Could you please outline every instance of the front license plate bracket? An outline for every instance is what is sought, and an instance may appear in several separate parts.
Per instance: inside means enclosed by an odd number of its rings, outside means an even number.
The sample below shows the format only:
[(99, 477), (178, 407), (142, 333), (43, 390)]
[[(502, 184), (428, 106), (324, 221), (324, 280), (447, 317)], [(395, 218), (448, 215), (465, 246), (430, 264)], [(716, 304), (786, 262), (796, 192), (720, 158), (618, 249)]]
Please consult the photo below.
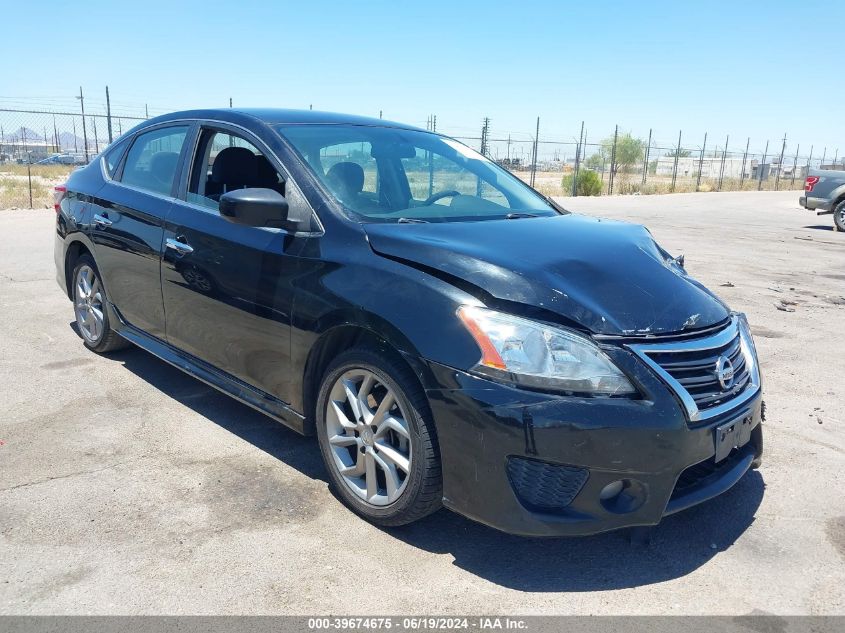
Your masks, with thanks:
[(742, 447), (750, 441), (753, 421), (751, 414), (743, 417), (721, 425), (715, 428), (715, 462), (719, 462), (725, 459), (731, 452), (735, 448)]

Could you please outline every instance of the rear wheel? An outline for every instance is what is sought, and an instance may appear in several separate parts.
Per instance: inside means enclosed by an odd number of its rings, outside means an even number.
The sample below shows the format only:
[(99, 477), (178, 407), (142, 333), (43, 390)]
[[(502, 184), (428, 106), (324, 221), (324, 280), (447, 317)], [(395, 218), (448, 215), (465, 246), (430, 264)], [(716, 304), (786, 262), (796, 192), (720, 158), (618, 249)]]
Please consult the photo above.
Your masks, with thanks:
[(385, 526), (397, 526), (413, 522), (437, 510), (441, 502), (441, 471), (436, 435), (424, 393), (415, 376), (401, 360), (388, 354), (367, 349), (352, 349), (338, 356), (325, 372), (318, 395), (316, 418), (318, 438), (323, 459), (337, 493), (348, 507), (371, 522)]
[(834, 228), (838, 231), (845, 232), (845, 200), (843, 200), (834, 207), (833, 220), (834, 218)]
[(74, 269), (72, 291), (77, 330), (81, 336), (86, 347), (98, 353), (103, 353), (119, 349), (128, 346), (127, 342), (111, 329), (107, 308), (107, 296), (98, 270), (92, 258), (88, 255), (83, 255), (77, 261)]

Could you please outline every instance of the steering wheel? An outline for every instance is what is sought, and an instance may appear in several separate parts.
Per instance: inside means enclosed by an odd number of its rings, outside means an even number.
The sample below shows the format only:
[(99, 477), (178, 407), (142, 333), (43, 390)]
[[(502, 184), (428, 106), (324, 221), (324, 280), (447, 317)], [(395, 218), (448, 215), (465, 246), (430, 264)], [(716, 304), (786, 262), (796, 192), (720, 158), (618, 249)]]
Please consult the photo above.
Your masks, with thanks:
[(428, 206), (439, 200), (443, 198), (449, 197), (453, 197), (461, 195), (461, 193), (457, 191), (453, 190), (447, 190), (435, 193), (427, 198), (420, 206)]

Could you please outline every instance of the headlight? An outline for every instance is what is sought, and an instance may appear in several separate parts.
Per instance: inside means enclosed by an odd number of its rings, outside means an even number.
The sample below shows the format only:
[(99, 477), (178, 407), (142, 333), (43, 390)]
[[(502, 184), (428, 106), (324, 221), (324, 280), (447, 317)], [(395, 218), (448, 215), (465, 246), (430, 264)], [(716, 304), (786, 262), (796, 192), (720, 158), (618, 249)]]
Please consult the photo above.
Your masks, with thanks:
[(627, 378), (595, 344), (580, 335), (552, 326), (483, 308), (463, 305), (458, 311), (459, 318), (480, 347), (482, 355), (474, 370), (490, 376), (530, 387), (583, 394), (604, 396), (637, 394), (636, 390)]
[(751, 332), (751, 328), (746, 315), (743, 313), (733, 313), (736, 315), (739, 328), (742, 348), (745, 356), (751, 378), (753, 384), (759, 385), (761, 380), (761, 375), (756, 348)]

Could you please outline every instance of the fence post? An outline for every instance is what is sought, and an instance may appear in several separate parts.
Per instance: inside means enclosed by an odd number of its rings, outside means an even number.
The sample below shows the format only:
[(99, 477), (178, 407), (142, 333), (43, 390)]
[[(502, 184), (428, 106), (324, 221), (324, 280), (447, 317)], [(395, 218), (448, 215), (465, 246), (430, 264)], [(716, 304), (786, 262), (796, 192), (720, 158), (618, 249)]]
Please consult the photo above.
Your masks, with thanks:
[(113, 140), (112, 125), (112, 120), (110, 106), (109, 89), (106, 85), (106, 101), (107, 119), (107, 123), (109, 144), (111, 144)]
[(725, 144), (723, 148), (721, 163), (720, 168), (719, 177), (717, 187), (717, 191), (721, 191), (723, 181), (726, 159), (727, 148), (729, 143), (729, 136), (727, 134)]
[(809, 171), (811, 167), (811, 164), (814, 146), (812, 145), (811, 144), (811, 148), (807, 162), (806, 168), (807, 174), (804, 176), (809, 175)]
[(780, 156), (778, 167), (778, 171), (776, 177), (776, 186), (775, 190), (778, 191), (779, 189), (779, 184), (780, 178), (783, 168), (783, 160), (785, 152), (785, 148), (787, 136), (785, 132), (783, 140), (782, 149)]
[(80, 92), (79, 96), (81, 109), (83, 130), (84, 153), (86, 165), (89, 163), (88, 145), (87, 134), (87, 129), (85, 120), (84, 103), (84, 98), (81, 85), (80, 88)]
[(608, 194), (612, 196), (615, 175), (616, 165), (617, 142), (618, 138), (618, 123), (615, 127), (613, 145), (612, 144), (609, 181)]
[(648, 141), (645, 152), (644, 157), (643, 171), (641, 185), (645, 187), (647, 177), (648, 165), (650, 153), (650, 147), (652, 139), (652, 128), (649, 131)]
[(572, 196), (577, 198), (577, 181), (579, 172), (582, 147), (582, 141), (584, 134), (584, 122), (582, 119), (581, 131), (580, 129), (578, 145), (576, 147), (576, 151), (575, 164), (573, 173)]
[[(768, 151), (769, 141), (767, 140), (765, 149), (761, 163), (758, 164), (758, 191), (761, 191), (762, 187), (763, 173), (763, 166), (765, 165)], [(768, 173), (767, 175), (767, 181), (768, 179)]]
[(678, 145), (676, 150), (674, 163), (673, 170), (671, 187), (670, 191), (674, 194), (676, 183), (676, 179), (678, 166), (678, 162), (681, 149), (682, 129), (679, 133)]
[(706, 146), (707, 138), (707, 133), (705, 133), (704, 140), (700, 153), (700, 155), (696, 185), (695, 191), (697, 192), (699, 189), (701, 180), (701, 176), (703, 167), (703, 160)]
[(740, 186), (739, 190), (742, 191), (745, 177), (745, 168), (747, 160), (748, 151), (750, 146), (750, 137), (748, 137), (741, 168), (741, 175)]
[(533, 188), (535, 184), (538, 156), (538, 143), (539, 131), (540, 117), (538, 116), (537, 118), (535, 136), (534, 140), (533, 155), (530, 179), (530, 186)]
[(796, 149), (795, 158), (794, 156), (792, 175), (791, 183), (790, 187), (794, 190), (795, 178), (796, 174), (797, 166), (798, 155), (800, 150), (800, 144), (798, 144)]
[(820, 164), (820, 169), (823, 169), (826, 156), (826, 147), (824, 147), (823, 154)]
[(27, 158), (27, 173), (28, 177), (29, 197), (29, 208), (32, 209), (33, 207), (32, 189), (31, 168), (31, 159)]
[(95, 153), (96, 154), (94, 155), (99, 154), (98, 139), (98, 135), (96, 125), (96, 117), (92, 117), (92, 123), (94, 135)]

